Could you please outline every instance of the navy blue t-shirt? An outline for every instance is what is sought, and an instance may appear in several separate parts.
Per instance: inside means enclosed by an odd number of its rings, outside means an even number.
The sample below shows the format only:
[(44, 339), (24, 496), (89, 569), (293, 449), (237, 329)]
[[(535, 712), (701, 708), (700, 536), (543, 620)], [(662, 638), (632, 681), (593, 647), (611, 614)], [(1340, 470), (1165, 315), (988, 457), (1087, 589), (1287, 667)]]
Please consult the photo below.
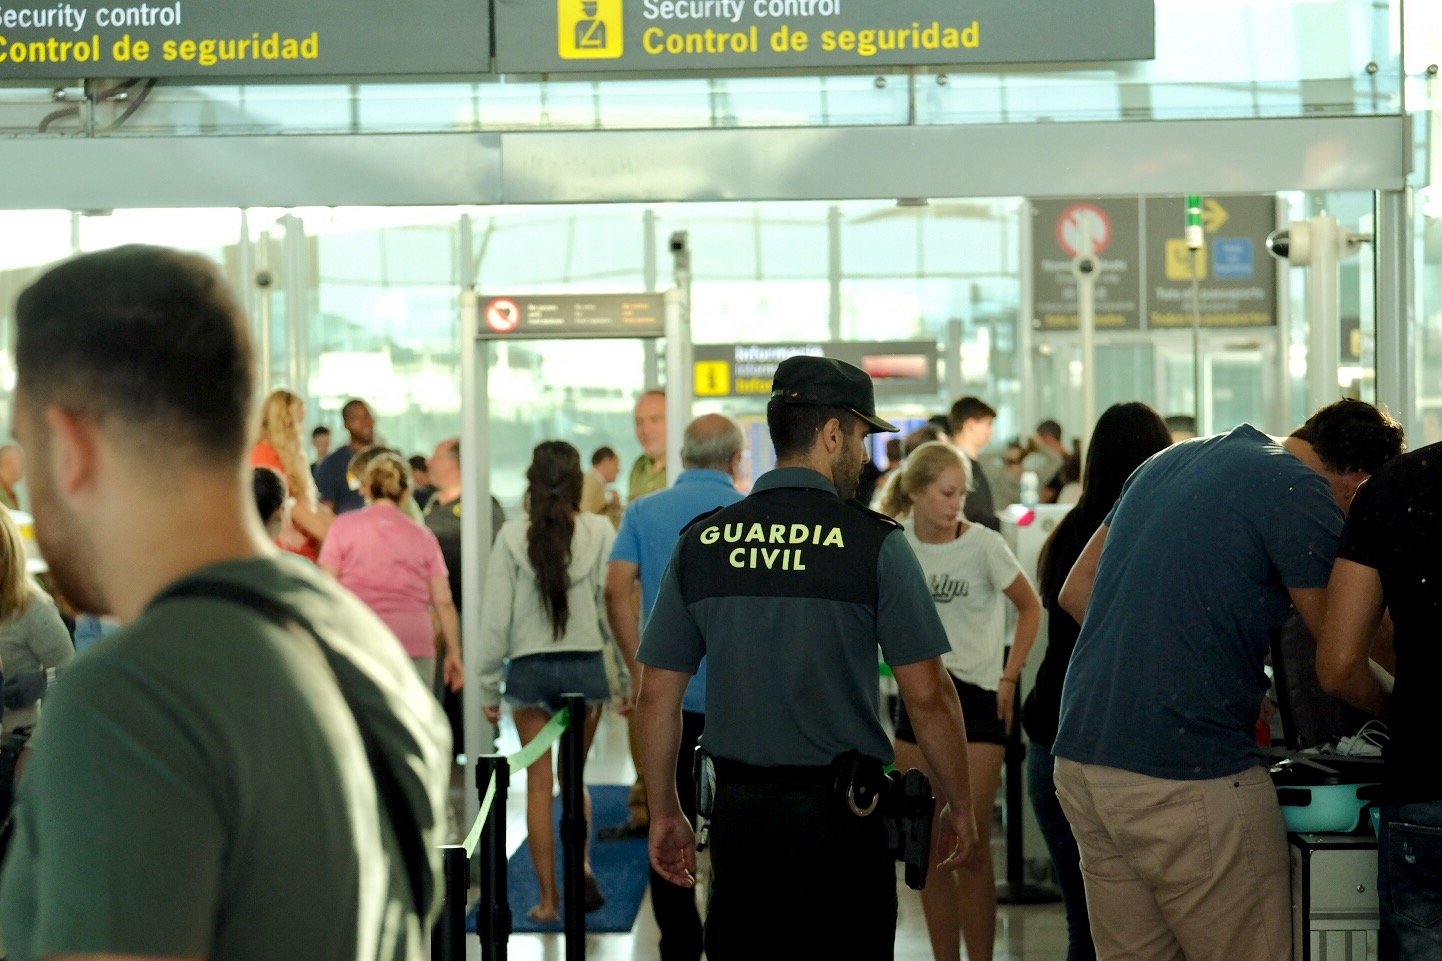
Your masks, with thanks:
[(1109, 529), (1092, 597), (1063, 688), (1059, 729), (1052, 753), (1083, 763), (1105, 765), (1164, 779), (1189, 780), (1223, 777), (1254, 766), (1263, 759), (1253, 732), (1268, 682), (1263, 671), (1271, 630), (1281, 625), (1291, 609), (1287, 588), (1326, 588), (1344, 519), (1326, 480), (1268, 436), (1245, 424), (1228, 433), (1184, 442), (1155, 454), (1131, 476), (1106, 523)]
[(320, 500), (332, 502), (336, 514), (359, 509), (364, 506), (364, 501), (360, 492), (350, 487), (347, 475), (349, 465), (356, 453), (348, 444), (332, 452), (316, 467), (316, 482)]

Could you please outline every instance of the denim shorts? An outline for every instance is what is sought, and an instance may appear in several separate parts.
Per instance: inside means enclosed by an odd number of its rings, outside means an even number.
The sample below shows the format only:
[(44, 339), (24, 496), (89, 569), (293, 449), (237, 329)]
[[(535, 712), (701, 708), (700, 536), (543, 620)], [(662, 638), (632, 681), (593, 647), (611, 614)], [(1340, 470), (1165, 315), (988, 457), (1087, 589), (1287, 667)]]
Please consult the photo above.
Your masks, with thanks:
[(1442, 957), (1442, 801), (1382, 805), (1378, 841), (1378, 887), (1381, 927), (1379, 958), (1383, 960)]
[(606, 704), (611, 700), (611, 692), (602, 651), (543, 653), (512, 659), (507, 667), (504, 699), (515, 707), (529, 707), (557, 713), (563, 706), (562, 695), (574, 693), (583, 695), (588, 705)]

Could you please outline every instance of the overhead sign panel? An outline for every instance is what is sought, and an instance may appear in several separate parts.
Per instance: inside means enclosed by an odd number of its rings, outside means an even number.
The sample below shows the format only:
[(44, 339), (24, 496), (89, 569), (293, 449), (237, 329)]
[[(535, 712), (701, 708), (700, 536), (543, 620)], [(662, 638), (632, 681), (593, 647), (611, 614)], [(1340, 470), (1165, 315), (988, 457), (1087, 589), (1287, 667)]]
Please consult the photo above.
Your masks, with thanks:
[(1079, 323), (1078, 280), (1072, 268), (1075, 258), (1087, 251), (1095, 258), (1098, 268), (1095, 286), (1095, 325), (1098, 330), (1138, 329), (1140, 325), (1140, 205), (1136, 199), (1095, 198), (1033, 201), (1032, 277), (1036, 328), (1042, 330), (1077, 330)]
[(473, 75), (489, 69), (490, 23), (484, 5), (470, 0), (311, 0), (164, 0), (154, 3), (114, 0), (36, 0), (27, 4), (0, 3), (0, 79), (151, 78), (230, 81), (238, 77), (283, 77)]
[(755, 344), (693, 344), (693, 394), (698, 399), (741, 397), (769, 398), (776, 368), (786, 358), (797, 355), (830, 357), (844, 361), (870, 374), (876, 396), (933, 395), (939, 390), (937, 344), (933, 341), (870, 342), (807, 342)]
[(630, 0), (495, 0), (498, 70), (509, 73), (696, 71), (936, 65), (1153, 59), (1155, 53), (1153, 0), (1039, 0), (1021, 5), (1012, 0)]
[[(1266, 249), (1265, 238), (1276, 226), (1276, 201), (1271, 195), (1219, 195), (1204, 197), (1202, 212), (1205, 242), (1194, 261), (1183, 234), (1185, 201), (1183, 197), (1145, 199), (1147, 267), (1146, 274), (1146, 323), (1149, 328), (1191, 327), (1198, 318), (1202, 327), (1273, 326), (1277, 321), (1276, 264)], [(1199, 297), (1193, 298), (1193, 275)], [(1199, 303), (1199, 312), (1194, 312), (1194, 303)]]
[(625, 337), (658, 337), (664, 335), (665, 313), (665, 295), (660, 293), (631, 294), (531, 295), (480, 296), (479, 300), (481, 315), (477, 330), (477, 339), (571, 339)]
[[(1033, 201), (1032, 286), (1036, 331), (1078, 329), (1078, 283), (1072, 266), (1083, 249), (1089, 249), (1096, 259), (1095, 320), (1097, 330), (1129, 330), (1191, 327), (1197, 318), (1192, 304), (1200, 302), (1199, 320), (1202, 327), (1270, 326), (1276, 324), (1276, 269), (1264, 242), (1276, 223), (1274, 198), (1269, 195), (1216, 195), (1203, 198), (1204, 245), (1194, 256), (1184, 236), (1185, 206), (1184, 197), (1046, 199)], [(1193, 297), (1193, 274), (1200, 297)]]

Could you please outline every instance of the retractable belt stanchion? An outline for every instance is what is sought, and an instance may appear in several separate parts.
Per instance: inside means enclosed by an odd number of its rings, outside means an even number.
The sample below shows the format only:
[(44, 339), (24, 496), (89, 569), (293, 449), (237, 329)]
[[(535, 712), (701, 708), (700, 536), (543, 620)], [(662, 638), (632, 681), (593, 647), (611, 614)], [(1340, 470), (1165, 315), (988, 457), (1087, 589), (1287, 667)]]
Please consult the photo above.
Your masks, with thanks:
[(1023, 795), (1024, 760), (1027, 749), (1022, 737), (1020, 684), (1012, 686), (1013, 708), (1013, 724), (1007, 738), (1005, 761), (1005, 784), (1004, 815), (1006, 834), (1006, 881), (997, 886), (997, 900), (999, 904), (1017, 905), (1053, 903), (1061, 899), (1059, 891), (1049, 886), (1032, 883), (1025, 880), (1023, 818), (1025, 801)]
[(477, 931), (482, 957), (489, 961), (505, 961), (512, 927), (507, 888), (506, 803), (509, 781), (509, 761), (504, 755), (481, 755), (477, 758), (476, 783), (483, 810), (486, 805), (486, 796), (494, 784), (494, 796), (479, 838), (478, 857), (481, 900), (478, 906)]
[(585, 961), (585, 905), (584, 882), (585, 848), (588, 830), (584, 806), (583, 766), (585, 751), (586, 706), (584, 695), (572, 693), (563, 695), (569, 719), (567, 727), (561, 737), (558, 770), (560, 780), (562, 807), (560, 830), (564, 870), (563, 915), (567, 961)]
[(465, 954), (464, 944), (469, 883), (469, 859), (464, 845), (443, 845), (441, 849), (444, 898), (442, 910), (431, 933), (431, 961), (463, 961)]

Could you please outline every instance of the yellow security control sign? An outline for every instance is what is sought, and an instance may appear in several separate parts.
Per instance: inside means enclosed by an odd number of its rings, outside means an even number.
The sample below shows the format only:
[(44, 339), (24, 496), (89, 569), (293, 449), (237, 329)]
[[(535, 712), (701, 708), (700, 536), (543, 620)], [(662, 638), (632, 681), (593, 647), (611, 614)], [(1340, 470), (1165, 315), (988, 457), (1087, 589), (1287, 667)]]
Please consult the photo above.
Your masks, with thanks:
[(624, 53), (624, 33), (623, 0), (557, 0), (558, 55), (564, 60), (608, 60), (621, 58)]
[[(1165, 265), (1166, 279), (1170, 281), (1188, 281), (1193, 279), (1193, 254), (1184, 238), (1167, 238), (1165, 249)], [(1196, 251), (1197, 279), (1208, 279), (1207, 249), (1203, 247)]]

